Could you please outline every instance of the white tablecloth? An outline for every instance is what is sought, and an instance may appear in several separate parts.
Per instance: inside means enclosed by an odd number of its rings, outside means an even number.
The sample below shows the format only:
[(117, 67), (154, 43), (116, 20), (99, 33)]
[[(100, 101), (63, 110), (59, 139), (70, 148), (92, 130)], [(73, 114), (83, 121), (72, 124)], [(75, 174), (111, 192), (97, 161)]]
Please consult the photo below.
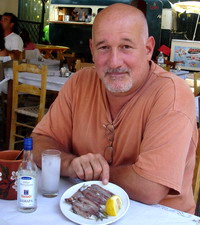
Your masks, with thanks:
[[(59, 67), (60, 61), (56, 60), (46, 59), (42, 62), (37, 61), (39, 60), (31, 60), (30, 63), (37, 64), (37, 65), (42, 64), (44, 64), (48, 66), (47, 89), (48, 90), (59, 91), (62, 86), (65, 82), (65, 81), (69, 79), (68, 77), (60, 77)], [(19, 81), (23, 83), (34, 85), (40, 87), (40, 76), (35, 76), (34, 74), (28, 73), (19, 73)], [(12, 68), (5, 68), (5, 78), (4, 80), (0, 82), (0, 93), (2, 92), (7, 93), (7, 88), (8, 80), (12, 79), (13, 75), (13, 73)]]
[(181, 70), (171, 69), (170, 72), (172, 72), (181, 78), (185, 80), (186, 79), (188, 74), (189, 74), (189, 71)]
[[(59, 206), (59, 202), (62, 195), (68, 188), (77, 183), (77, 180), (62, 178), (60, 184), (59, 195), (54, 198), (46, 198), (41, 195), (39, 187), (38, 200), (38, 207), (36, 211), (32, 213), (22, 213), (17, 211), (16, 206), (16, 200), (0, 200), (0, 225), (4, 225), (2, 221), (7, 222), (7, 225), (64, 225), (75, 224), (68, 220), (62, 213)], [(127, 225), (197, 225), (200, 218), (193, 215), (189, 214), (166, 207), (159, 205), (147, 205), (131, 200), (130, 207), (126, 214), (119, 220), (112, 224)], [(41, 182), (38, 183), (41, 184)]]

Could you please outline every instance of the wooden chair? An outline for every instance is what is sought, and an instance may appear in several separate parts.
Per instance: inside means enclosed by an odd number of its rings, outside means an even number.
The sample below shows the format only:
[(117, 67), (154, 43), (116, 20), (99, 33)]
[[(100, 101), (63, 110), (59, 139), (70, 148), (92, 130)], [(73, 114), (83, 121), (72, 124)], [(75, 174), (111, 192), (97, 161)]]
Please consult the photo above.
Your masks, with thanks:
[(0, 61), (0, 80), (1, 82), (4, 78), (4, 72), (3, 61)]
[[(3, 138), (4, 140), (3, 134), (5, 130), (5, 122), (4, 124), (5, 118), (5, 105), (4, 103), (5, 99), (4, 95), (5, 97), (4, 93), (0, 93), (0, 113), (1, 111), (0, 116), (1, 116), (0, 121), (0, 125), (3, 132), (1, 132), (0, 141), (2, 146), (3, 144)], [(4, 78), (4, 74), (3, 61), (0, 61), (0, 83)]]
[(195, 72), (188, 74), (186, 79), (185, 80), (186, 82), (190, 87), (194, 95), (194, 96), (198, 96), (200, 93), (200, 79), (199, 81), (200, 76), (200, 72)]
[(94, 63), (89, 63), (83, 62), (82, 63), (80, 59), (78, 59), (77, 58), (75, 67), (76, 71), (77, 71), (85, 67), (90, 67), (94, 66)]
[[(3, 92), (1, 92), (0, 95), (0, 99), (1, 117), (1, 131), (2, 129), (1, 135), (2, 141), (3, 139), (2, 145), (3, 149), (7, 149), (6, 146), (6, 141), (5, 143), (6, 137), (6, 133), (7, 119), (6, 115), (7, 109), (7, 94)], [(0, 82), (5, 79), (5, 75), (4, 70), (7, 68), (11, 68), (13, 63), (13, 61), (11, 60), (9, 61), (5, 61), (7, 62), (0, 61)]]
[(69, 69), (71, 72), (75, 72), (75, 65), (77, 57), (75, 52), (71, 52), (73, 53), (63, 53), (64, 61), (66, 61)]
[[(196, 155), (196, 161), (194, 173), (193, 180), (193, 190), (195, 202), (197, 203), (200, 189), (200, 138), (197, 146)], [(199, 131), (199, 139), (200, 137), (200, 129)]]
[(198, 82), (198, 78), (200, 78), (200, 72), (194, 72), (193, 74), (194, 78), (193, 76), (194, 82), (194, 96), (198, 96), (200, 93), (200, 79)]
[[(45, 113), (46, 90), (47, 70), (47, 66), (45, 65), (41, 66), (40, 68), (36, 65), (23, 63), (19, 65), (18, 61), (13, 61), (13, 83), (12, 106), (11, 121), (10, 138), (9, 149), (15, 149), (15, 143), (19, 143), (23, 141), (23, 139), (27, 134), (23, 135), (18, 133), (20, 127), (31, 130), (31, 132), (35, 125), (40, 121)], [(19, 72), (26, 72), (34, 74), (36, 76), (41, 75), (41, 88), (32, 85), (19, 83), (18, 78), (19, 80)], [(28, 97), (39, 96), (38, 104), (34, 104), (34, 105), (28, 106), (24, 104), (24, 108), (19, 106), (19, 100), (18, 95), (22, 93), (29, 94)], [(18, 120), (19, 115), (24, 115), (27, 122), (22, 121), (22, 122)], [(28, 123), (30, 118), (34, 119), (33, 123)], [(26, 95), (24, 98), (24, 103), (28, 100)], [(30, 99), (28, 103), (30, 105)]]

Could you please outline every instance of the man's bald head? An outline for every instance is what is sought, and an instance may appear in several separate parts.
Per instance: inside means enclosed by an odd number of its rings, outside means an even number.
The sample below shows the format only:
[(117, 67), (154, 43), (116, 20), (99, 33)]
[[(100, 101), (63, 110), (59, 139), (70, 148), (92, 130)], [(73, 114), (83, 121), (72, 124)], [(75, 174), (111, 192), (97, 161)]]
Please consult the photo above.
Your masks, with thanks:
[(140, 29), (140, 32), (142, 36), (143, 36), (145, 40), (148, 38), (148, 27), (146, 19), (142, 11), (133, 6), (120, 3), (116, 3), (116, 4), (111, 5), (102, 10), (100, 13), (98, 13), (94, 21), (92, 32), (93, 37), (96, 30), (100, 28), (98, 27), (103, 25), (102, 24), (105, 26), (110, 23), (114, 25), (116, 23), (123, 26), (123, 24), (133, 22), (131, 23), (135, 24), (135, 29)]

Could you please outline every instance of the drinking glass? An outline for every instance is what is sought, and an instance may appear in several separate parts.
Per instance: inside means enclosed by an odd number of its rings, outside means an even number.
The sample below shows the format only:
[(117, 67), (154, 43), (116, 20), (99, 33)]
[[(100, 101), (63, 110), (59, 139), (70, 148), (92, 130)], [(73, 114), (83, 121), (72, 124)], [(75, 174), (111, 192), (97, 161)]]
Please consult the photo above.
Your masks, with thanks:
[(61, 152), (57, 150), (53, 149), (47, 149), (42, 152), (42, 192), (43, 196), (48, 197), (54, 197), (58, 195), (59, 187), (60, 176), (61, 158), (60, 156)]

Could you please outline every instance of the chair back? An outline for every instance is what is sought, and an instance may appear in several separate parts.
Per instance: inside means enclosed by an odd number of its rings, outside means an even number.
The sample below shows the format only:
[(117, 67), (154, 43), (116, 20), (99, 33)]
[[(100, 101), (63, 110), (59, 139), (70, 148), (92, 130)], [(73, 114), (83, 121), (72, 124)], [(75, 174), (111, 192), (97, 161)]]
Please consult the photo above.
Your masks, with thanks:
[(65, 60), (67, 63), (68, 67), (71, 72), (75, 72), (75, 64), (77, 59), (76, 54), (77, 53), (73, 52), (71, 53), (63, 53), (63, 55), (64, 60), (60, 59), (62, 60), (60, 61), (64, 61)]
[[(47, 71), (47, 67), (48, 66), (44, 65), (40, 68), (36, 65), (24, 63), (19, 64), (19, 62), (14, 60), (13, 65), (13, 103), (12, 103), (14, 108), (16, 109), (17, 108), (18, 100), (18, 94), (21, 93), (25, 93), (37, 96), (40, 96), (39, 110), (38, 115), (38, 122), (41, 120), (44, 114), (45, 110), (46, 89)], [(19, 72), (26, 72), (41, 76), (41, 87), (37, 87), (32, 85), (27, 84), (19, 83)]]
[(77, 58), (75, 67), (76, 71), (77, 71), (85, 67), (93, 67), (94, 65), (94, 63), (81, 62), (81, 61), (82, 60), (78, 59)]
[[(194, 173), (193, 180), (193, 190), (195, 202), (197, 203), (199, 195), (200, 187), (200, 138), (199, 140), (196, 151), (196, 160)], [(199, 131), (199, 139), (200, 137), (200, 129)]]
[[(31, 64), (23, 63), (19, 64), (19, 62), (17, 61), (13, 61), (13, 83), (12, 102), (11, 123), (10, 138), (10, 142), (9, 149), (15, 149), (14, 146), (16, 142), (15, 139), (17, 137), (22, 139), (24, 137), (21, 135), (17, 134), (17, 126), (19, 126), (27, 128), (32, 129), (35, 127), (33, 125), (29, 125), (25, 122), (19, 122), (17, 115), (19, 114), (30, 117), (36, 119), (36, 123), (37, 123), (41, 120), (45, 113), (46, 91), (47, 70), (47, 66), (45, 65), (39, 67), (39, 66)], [(18, 74), (22, 72), (30, 73), (36, 76), (40, 76), (41, 78), (41, 83), (40, 87), (37, 87), (33, 85), (22, 83), (19, 82), (20, 74)], [(35, 105), (30, 105), (22, 107), (19, 104), (19, 98), (23, 93), (27, 94), (30, 96), (39, 96), (39, 104)], [(27, 98), (27, 97), (25, 95), (24, 99), (24, 103)], [(28, 103), (29, 105), (30, 103), (30, 99)], [(32, 99), (31, 102), (32, 104)]]

